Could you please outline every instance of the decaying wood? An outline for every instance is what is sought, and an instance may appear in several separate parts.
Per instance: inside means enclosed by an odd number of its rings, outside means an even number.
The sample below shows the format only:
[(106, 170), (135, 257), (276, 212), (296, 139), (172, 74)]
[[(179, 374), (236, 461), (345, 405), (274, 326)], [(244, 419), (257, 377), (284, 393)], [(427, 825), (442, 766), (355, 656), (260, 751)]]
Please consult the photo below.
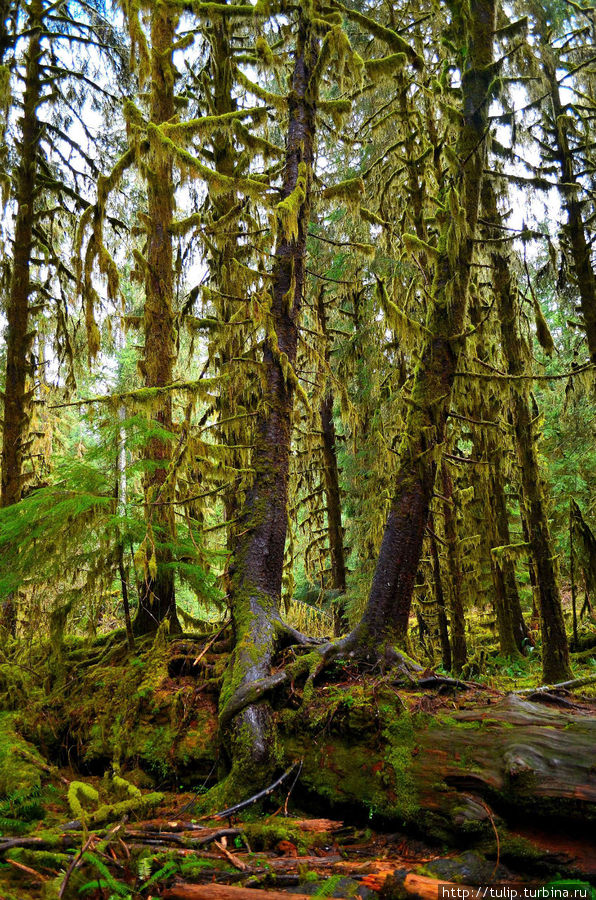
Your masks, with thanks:
[[(443, 896), (442, 891), (446, 889), (456, 890), (461, 888), (461, 884), (449, 882), (439, 881), (429, 877), (410, 873), (405, 878), (403, 884), (403, 889), (409, 894), (422, 900), (439, 900)], [(481, 900), (483, 895), (481, 890), (473, 888), (466, 888), (470, 892), (467, 896), (468, 900)]]
[(315, 736), (310, 732), (287, 738), (291, 752), (305, 754), (301, 784), (303, 789), (333, 791), (339, 803), (373, 804), (381, 815), (400, 819), (396, 810), (403, 810), (401, 821), (409, 817), (413, 827), (424, 828), (424, 821), (439, 827), (445, 837), (474, 828), (492, 832), (490, 816), (515, 826), (521, 815), (540, 816), (545, 826), (556, 826), (561, 815), (582, 824), (596, 819), (596, 782), (593, 769), (593, 748), (596, 743), (596, 715), (588, 705), (572, 710), (535, 703), (513, 694), (497, 699), (486, 695), (482, 706), (440, 711), (433, 719), (413, 720), (409, 760), (402, 771), (394, 766), (373, 707), (370, 711), (370, 722), (361, 721), (361, 733), (353, 736), (337, 717)]
[(48, 880), (47, 876), (43, 875), (30, 867), (20, 863), (15, 860), (11, 859), (7, 859), (6, 862), (11, 866), (27, 874), (31, 877), (40, 882), (44, 883)]
[(214, 841), (215, 845), (223, 857), (229, 861), (234, 867), (240, 871), (246, 871), (248, 867), (237, 855), (233, 854), (226, 848), (222, 842)]

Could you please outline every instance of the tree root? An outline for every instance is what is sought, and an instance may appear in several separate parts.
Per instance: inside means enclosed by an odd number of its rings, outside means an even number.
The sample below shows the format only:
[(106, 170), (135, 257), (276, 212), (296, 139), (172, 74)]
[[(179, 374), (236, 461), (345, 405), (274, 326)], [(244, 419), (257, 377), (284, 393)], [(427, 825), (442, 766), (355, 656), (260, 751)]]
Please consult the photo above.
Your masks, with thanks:
[(302, 678), (306, 678), (305, 690), (306, 694), (312, 689), (316, 680), (333, 661), (343, 656), (356, 662), (379, 667), (381, 671), (395, 669), (413, 685), (417, 684), (414, 673), (421, 672), (423, 668), (388, 645), (383, 653), (369, 650), (364, 643), (358, 629), (338, 640), (319, 643), (307, 638), (288, 626), (284, 626), (283, 633), (299, 635), (304, 640), (298, 646), (313, 646), (311, 652), (301, 656), (276, 673), (241, 685), (226, 704), (220, 715), (220, 725), (223, 729), (230, 721), (247, 707), (260, 702), (268, 695), (277, 689)]

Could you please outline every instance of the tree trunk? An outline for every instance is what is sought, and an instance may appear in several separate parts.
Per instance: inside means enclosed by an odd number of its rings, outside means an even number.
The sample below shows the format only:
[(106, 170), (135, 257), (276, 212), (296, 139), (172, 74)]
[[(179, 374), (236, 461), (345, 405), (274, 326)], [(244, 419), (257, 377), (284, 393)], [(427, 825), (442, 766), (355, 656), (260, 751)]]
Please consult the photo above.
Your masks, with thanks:
[[(148, 210), (144, 321), (145, 333), (144, 364), (145, 386), (150, 387), (166, 387), (173, 382), (173, 366), (176, 355), (175, 338), (173, 249), (171, 231), (174, 209), (174, 192), (172, 163), (156, 135), (150, 134), (146, 171)], [(175, 484), (168, 471), (172, 456), (172, 438), (151, 437), (146, 448), (146, 458), (152, 465), (144, 480), (145, 500), (149, 539), (147, 553), (156, 568), (148, 567), (133, 628), (136, 634), (153, 633), (168, 618), (172, 632), (181, 630), (176, 613), (174, 574), (171, 551), (166, 545), (173, 540), (175, 532), (175, 515), (174, 508)], [(151, 66), (150, 121), (157, 126), (175, 117), (173, 49), (177, 16), (166, 2), (151, 7)], [(153, 425), (170, 433), (173, 427), (171, 395), (166, 391), (157, 401), (159, 405), (153, 415)]]
[(542, 52), (546, 55), (543, 65), (553, 109), (554, 135), (555, 141), (554, 152), (561, 169), (561, 196), (563, 205), (567, 212), (568, 220), (566, 231), (571, 249), (591, 363), (596, 364), (596, 278), (591, 257), (591, 244), (588, 240), (582, 214), (581, 185), (575, 173), (573, 157), (567, 134), (567, 121), (566, 110), (561, 102), (556, 64), (550, 57), (550, 50), (545, 47)]
[[(316, 58), (316, 41), (310, 19), (299, 13), (295, 55), (289, 103), (289, 114), (282, 198), (296, 205), (296, 231), (290, 234), (279, 219), (271, 293), (271, 329), (264, 344), (264, 396), (257, 421), (252, 464), (255, 479), (248, 491), (239, 522), (235, 551), (230, 570), (230, 601), (235, 639), (235, 648), (228, 667), (220, 701), (220, 716), (226, 717), (226, 707), (237, 692), (269, 673), (272, 659), (283, 629), (279, 611), (286, 534), (290, 447), (295, 387), (288, 365), (293, 368), (296, 359), (299, 321), (305, 277), (306, 236), (308, 228), (315, 128), (313, 87), (310, 82)], [(277, 750), (269, 705), (246, 706), (226, 727), (233, 766), (231, 778), (255, 779), (275, 765)]]
[[(542, 480), (538, 463), (534, 420), (531, 412), (528, 394), (528, 382), (524, 379), (527, 354), (518, 329), (518, 291), (512, 280), (507, 258), (496, 249), (491, 255), (494, 274), (493, 280), (498, 304), (502, 346), (507, 363), (507, 373), (516, 379), (512, 384), (512, 399), (514, 428), (524, 499), (527, 512), (530, 547), (535, 564), (540, 600), (543, 680), (549, 684), (570, 678), (569, 654), (555, 565), (555, 556), (551, 541)], [(498, 224), (498, 213), (494, 192), (491, 185), (487, 182), (484, 199), (488, 221)]]
[[(320, 404), (320, 413), (322, 436), (323, 462), (323, 470), (326, 504), (328, 537), (331, 566), (331, 588), (343, 595), (346, 590), (346, 572), (344, 548), (344, 535), (342, 523), (341, 495), (339, 483), (339, 471), (337, 459), (335, 426), (333, 418), (333, 396), (330, 384), (328, 384)], [(328, 366), (330, 359), (330, 350), (327, 329), (324, 292), (321, 290), (318, 297), (317, 312), (325, 343), (325, 360)], [(338, 635), (348, 630), (348, 624), (341, 596), (334, 598), (333, 616), (334, 624), (334, 633)]]
[(434, 590), (438, 611), (438, 624), (441, 649), (442, 664), (445, 671), (451, 671), (452, 663), (452, 657), (445, 606), (445, 601), (441, 573), (440, 559), (435, 532), (434, 518), (431, 510), (429, 517), (429, 525), (432, 532), (430, 536), (430, 540), (434, 585)]
[(418, 568), (436, 472), (436, 449), (443, 441), (468, 304), (468, 289), (485, 159), (488, 95), (496, 5), (495, 0), (474, 0), (462, 37), (462, 49), (466, 50), (467, 66), (462, 76), (463, 116), (457, 151), (461, 165), (457, 176), (459, 193), (456, 202), (463, 205), (466, 232), (458, 235), (446, 231), (437, 259), (427, 319), (428, 336), (422, 346), (413, 382), (393, 499), (385, 529), (368, 603), (354, 638), (358, 643), (381, 652), (407, 632), (415, 574)]
[(30, 369), (29, 353), (34, 335), (29, 332), (29, 300), (31, 289), (30, 275), (31, 257), (34, 244), (33, 231), (37, 190), (37, 157), (41, 128), (37, 113), (42, 90), (39, 60), (41, 52), (42, 4), (37, 0), (31, 5), (28, 26), (31, 31), (26, 59), (25, 88), (21, 121), (21, 154), (16, 175), (16, 217), (11, 280), (7, 308), (6, 370), (3, 425), (1, 507), (9, 506), (21, 500), (23, 481), (22, 466), (28, 419), (26, 381)]
[(442, 460), (441, 467), (442, 491), (444, 499), (443, 503), (444, 535), (446, 544), (447, 570), (449, 574), (449, 607), (451, 615), (451, 637), (452, 667), (454, 672), (459, 674), (467, 660), (467, 649), (465, 631), (465, 618), (462, 593), (462, 562), (459, 550), (459, 540), (453, 492), (453, 482), (445, 460)]
[[(531, 618), (537, 620), (539, 616), (538, 608), (539, 604), (538, 597), (539, 593), (534, 560), (531, 553), (528, 556), (528, 571), (530, 584), (532, 592), (532, 609)], [(519, 500), (520, 512), (520, 517), (523, 539), (526, 544), (530, 544), (530, 538), (527, 515), (524, 505), (523, 491), (520, 490)]]
[[(213, 207), (213, 226), (215, 234), (210, 262), (211, 276), (216, 288), (214, 299), (218, 306), (218, 318), (225, 330), (217, 330), (208, 350), (209, 358), (215, 360), (218, 371), (226, 376), (221, 383), (217, 400), (218, 419), (226, 423), (218, 425), (218, 435), (227, 446), (248, 443), (246, 428), (234, 420), (234, 414), (243, 403), (246, 390), (245, 370), (235, 370), (230, 365), (231, 360), (242, 356), (245, 351), (245, 337), (237, 327), (225, 328), (232, 318), (237, 307), (231, 298), (239, 294), (230, 261), (251, 250), (242, 247), (234, 233), (238, 217), (230, 219), (230, 215), (237, 203), (237, 196), (234, 192), (214, 193), (210, 199)], [(233, 51), (231, 41), (231, 24), (227, 16), (214, 19), (207, 31), (210, 48), (209, 80), (201, 86), (208, 91), (209, 105), (215, 115), (224, 115), (235, 111), (238, 105), (233, 93)], [(230, 131), (224, 128), (215, 132), (213, 139), (213, 166), (215, 171), (229, 178), (238, 174), (239, 154)], [(232, 555), (235, 545), (235, 534), (239, 509), (237, 483), (222, 491), (227, 527), (227, 550)], [(240, 469), (243, 465), (239, 450), (230, 450), (230, 466)], [(219, 219), (225, 220), (224, 233), (217, 233)]]
[[(494, 594), (493, 600), (501, 653), (505, 656), (512, 656), (523, 650), (528, 633), (524, 621), (518, 592), (514, 562), (507, 555), (496, 556), (491, 552), (493, 548), (511, 544), (502, 456), (508, 451), (503, 449), (501, 431), (497, 426), (502, 410), (501, 394), (489, 383), (479, 395), (476, 412), (479, 420), (496, 423), (480, 427), (476, 433), (476, 458), (484, 461), (485, 465), (480, 465), (476, 484), (481, 496), (483, 525), (481, 540), (490, 567)], [(480, 302), (472, 302), (470, 313), (471, 323), (476, 328), (477, 356), (489, 365), (494, 365), (494, 351), (482, 328), (483, 312)]]
[[(23, 472), (23, 458), (28, 432), (30, 395), (26, 389), (27, 376), (30, 372), (29, 356), (34, 335), (30, 330), (31, 258), (34, 245), (33, 232), (37, 191), (38, 148), (41, 132), (38, 110), (42, 89), (40, 66), (43, 8), (41, 0), (33, 0), (29, 9), (28, 27), (30, 35), (25, 64), (25, 83), (22, 115), (20, 121), (21, 136), (19, 161), (16, 173), (16, 215), (10, 288), (6, 310), (7, 325), (6, 338), (6, 362), (2, 449), (2, 468), (0, 506), (7, 507), (20, 501), (25, 476)], [(16, 628), (16, 613), (14, 598), (10, 597), (4, 603), (0, 615), (0, 623), (13, 635)]]
[[(528, 634), (522, 611), (517, 584), (514, 562), (509, 557), (505, 556), (501, 559), (492, 559), (503, 585), (503, 592), (505, 619), (505, 629), (510, 632), (513, 642), (511, 653), (524, 650)], [(489, 472), (489, 491), (491, 510), (495, 528), (495, 536), (498, 542), (495, 546), (504, 546), (511, 543), (507, 505), (502, 473), (499, 451), (495, 448), (492, 465)]]

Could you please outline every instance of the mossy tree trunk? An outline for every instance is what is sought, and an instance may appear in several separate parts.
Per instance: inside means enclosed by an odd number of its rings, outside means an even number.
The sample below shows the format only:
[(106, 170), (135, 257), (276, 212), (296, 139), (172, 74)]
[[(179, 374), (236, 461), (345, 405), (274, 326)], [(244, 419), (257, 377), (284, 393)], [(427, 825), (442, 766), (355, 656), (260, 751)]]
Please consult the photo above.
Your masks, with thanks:
[[(560, 594), (555, 565), (555, 555), (551, 539), (542, 478), (539, 467), (537, 451), (536, 419), (530, 407), (528, 381), (525, 377), (529, 350), (525, 347), (519, 332), (519, 311), (517, 287), (513, 281), (508, 259), (501, 251), (495, 250), (491, 255), (494, 276), (493, 281), (498, 303), (501, 339), (509, 376), (513, 376), (511, 391), (514, 429), (524, 500), (526, 507), (530, 549), (535, 564), (540, 602), (543, 680), (548, 684), (566, 680), (571, 676), (567, 639), (565, 631)], [(498, 234), (499, 217), (493, 187), (487, 183), (483, 197), (488, 221), (494, 223)]]
[[(38, 112), (42, 91), (42, 78), (40, 63), (43, 17), (43, 6), (41, 0), (32, 0), (28, 12), (27, 28), (30, 34), (25, 61), (25, 77), (22, 114), (19, 125), (21, 133), (20, 154), (16, 172), (16, 213), (12, 265), (8, 301), (6, 305), (6, 362), (2, 445), (0, 506), (7, 507), (20, 501), (25, 477), (23, 470), (23, 460), (27, 442), (29, 417), (29, 402), (32, 392), (27, 391), (27, 376), (32, 374), (29, 359), (34, 335), (30, 323), (31, 269), (34, 244), (35, 207), (38, 190), (38, 154), (41, 129)], [(16, 611), (13, 597), (4, 602), (0, 622), (13, 634), (16, 626)]]
[(459, 230), (444, 224), (437, 256), (426, 325), (427, 329), (413, 381), (404, 436), (399, 453), (399, 466), (394, 491), (367, 606), (352, 639), (358, 644), (382, 652), (407, 632), (414, 582), (419, 563), (437, 467), (437, 457), (443, 441), (468, 304), (468, 289), (486, 153), (486, 137), (496, 0), (474, 0), (468, 14), (456, 4), (461, 25), (461, 48), (467, 62), (462, 75), (463, 114), (457, 149), (459, 168), (455, 174), (450, 200), (463, 222)]
[[(491, 552), (493, 548), (511, 544), (504, 471), (504, 456), (507, 451), (504, 447), (499, 422), (502, 406), (502, 393), (490, 382), (479, 393), (476, 411), (478, 420), (489, 424), (480, 427), (474, 441), (476, 451), (474, 455), (481, 463), (475, 473), (475, 487), (482, 504), (481, 544), (490, 568), (493, 587), (493, 603), (501, 653), (505, 656), (513, 656), (524, 649), (524, 642), (528, 634), (521, 608), (514, 563), (508, 555), (497, 556)], [(483, 313), (479, 303), (473, 302), (470, 311), (471, 322), (477, 329), (477, 356), (490, 366), (493, 362), (490, 342), (486, 339), (482, 325)]]
[(589, 238), (582, 211), (584, 204), (581, 198), (582, 185), (575, 172), (574, 153), (568, 137), (569, 119), (561, 100), (557, 68), (549, 48), (543, 47), (544, 60), (543, 69), (549, 90), (553, 116), (554, 150), (561, 169), (561, 192), (563, 204), (569, 218), (565, 232), (571, 249), (576, 280), (591, 362), (596, 365), (596, 275), (592, 262), (592, 242)]
[[(517, 584), (514, 561), (506, 555), (499, 559), (491, 555), (491, 564), (494, 568), (495, 576), (495, 584), (499, 584), (498, 595), (502, 603), (502, 619), (499, 633), (502, 654), (513, 655), (518, 651), (523, 651), (528, 632), (523, 616)], [(506, 496), (499, 449), (493, 446), (489, 446), (492, 458), (492, 464), (489, 469), (488, 478), (488, 487), (490, 502), (490, 515), (492, 522), (493, 546), (505, 546), (511, 543)]]
[(233, 716), (228, 712), (236, 695), (270, 672), (272, 658), (284, 630), (279, 611), (287, 522), (289, 462), (295, 387), (293, 369), (297, 352), (299, 318), (304, 291), (306, 239), (308, 229), (315, 131), (315, 93), (311, 79), (317, 56), (317, 44), (311, 20), (300, 10), (298, 17), (294, 60), (288, 104), (289, 108), (282, 200), (295, 205), (295, 229), (289, 233), (280, 215), (272, 276), (270, 324), (263, 350), (263, 395), (256, 426), (252, 465), (254, 475), (238, 524), (235, 551), (230, 568), (230, 601), (235, 639), (235, 646), (226, 674), (220, 700), (220, 720), (225, 723), (230, 754), (233, 761), (232, 781), (237, 773), (246, 781), (268, 772), (275, 765), (277, 749), (270, 707), (266, 704), (250, 704)]
[[(149, 135), (149, 149), (144, 170), (146, 180), (148, 204), (144, 319), (145, 337), (143, 367), (146, 387), (159, 388), (171, 385), (176, 351), (175, 319), (173, 306), (174, 290), (173, 249), (171, 231), (174, 212), (174, 191), (172, 162), (155, 133)], [(163, 620), (169, 620), (171, 629), (180, 630), (176, 613), (174, 572), (171, 551), (168, 547), (175, 530), (174, 508), (175, 478), (169, 470), (172, 457), (172, 438), (163, 432), (172, 434), (173, 427), (171, 395), (166, 391), (159, 398), (152, 422), (154, 429), (162, 433), (148, 440), (145, 454), (149, 467), (144, 479), (144, 487), (149, 540), (147, 549), (148, 563), (137, 613), (133, 626), (136, 634), (155, 632)], [(150, 104), (150, 122), (158, 126), (172, 119), (176, 112), (174, 97), (175, 71), (172, 60), (175, 32), (179, 13), (167, 3), (158, 3), (151, 6), (150, 40), (151, 44)]]

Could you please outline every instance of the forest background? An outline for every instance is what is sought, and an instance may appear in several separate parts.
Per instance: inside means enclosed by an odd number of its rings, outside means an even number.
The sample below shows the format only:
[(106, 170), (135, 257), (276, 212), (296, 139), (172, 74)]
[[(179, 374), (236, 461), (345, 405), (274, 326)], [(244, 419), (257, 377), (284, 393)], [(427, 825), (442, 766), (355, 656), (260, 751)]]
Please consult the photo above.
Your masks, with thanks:
[(396, 666), (411, 678), (423, 668), (504, 688), (592, 679), (596, 580), (594, 406), (596, 351), (596, 276), (594, 266), (596, 12), (570, 0), (501, 5), (494, 0), (433, 0), (427, 3), (285, 2), (3, 0), (0, 12), (2, 217), (2, 432), (0, 536), (1, 668), (7, 710), (20, 707), (24, 695), (63, 685), (65, 659), (115, 631), (133, 661), (148, 643), (208, 632), (229, 638), (231, 655), (218, 675), (219, 725), (232, 771), (223, 793), (276, 770), (281, 754), (270, 700), (297, 680), (309, 685), (341, 657), (375, 675)]

